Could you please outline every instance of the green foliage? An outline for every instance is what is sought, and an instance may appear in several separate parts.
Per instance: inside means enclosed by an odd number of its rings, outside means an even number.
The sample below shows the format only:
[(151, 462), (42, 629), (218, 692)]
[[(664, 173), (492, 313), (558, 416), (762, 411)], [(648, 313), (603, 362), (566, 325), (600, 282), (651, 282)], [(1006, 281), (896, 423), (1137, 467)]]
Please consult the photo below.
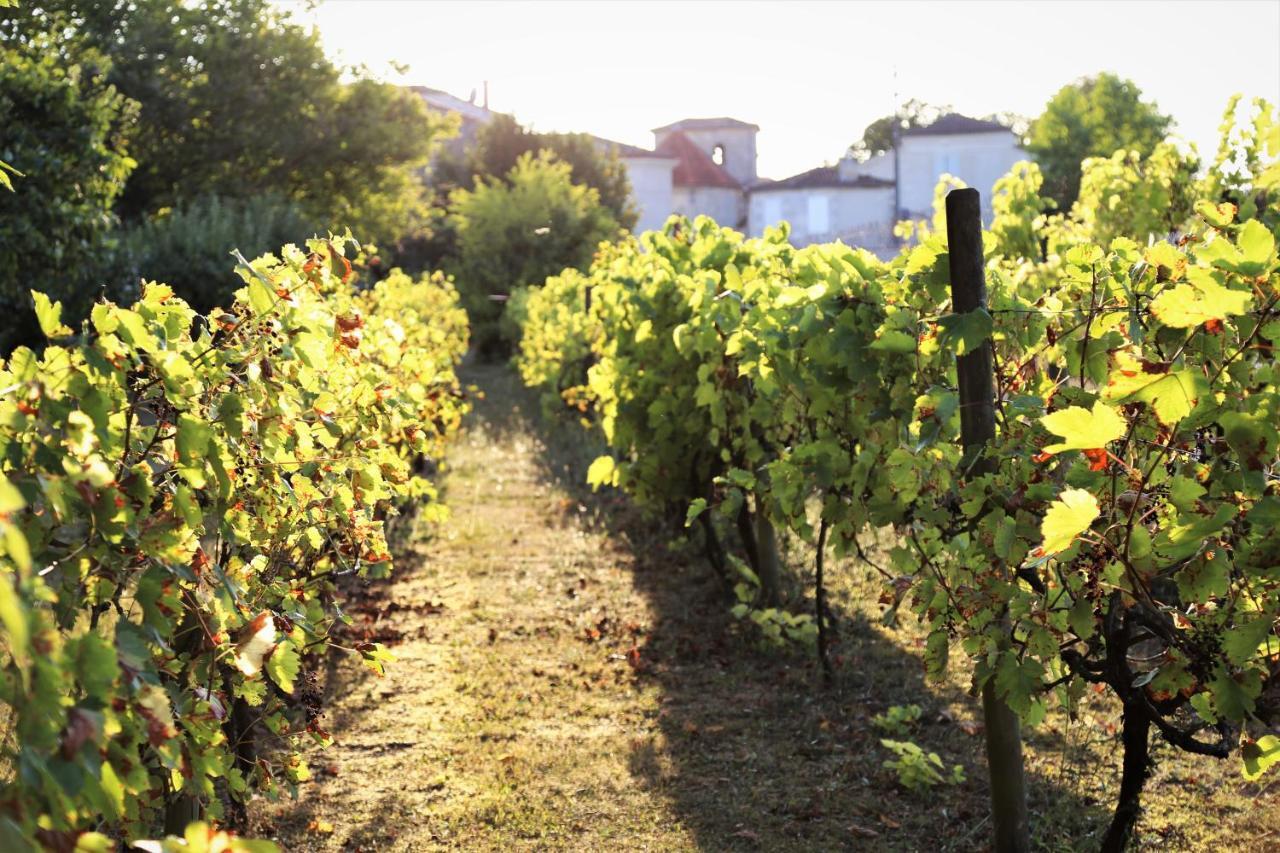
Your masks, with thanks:
[(784, 648), (793, 643), (813, 648), (817, 639), (817, 624), (811, 615), (806, 613), (793, 613), (776, 606), (759, 606), (764, 597), (760, 579), (743, 561), (731, 555), (730, 562), (737, 576), (733, 591), (736, 602), (730, 610), (733, 615), (751, 626), (765, 648)]
[[(1037, 170), (1020, 166), (1000, 183), (995, 231), (986, 235), (988, 315), (951, 319), (945, 221), (920, 226), (920, 241), (887, 262), (839, 244), (792, 248), (783, 229), (752, 240), (701, 217), (602, 250), (588, 271), (558, 276), (526, 299), (519, 366), (526, 381), (576, 408), (610, 445), (608, 480), (674, 521), (723, 527), (751, 511), (815, 545), (820, 516), (837, 553), (859, 553), (858, 536), (868, 527), (894, 526), (904, 539), (890, 554), (888, 599), (909, 600), (929, 631), (925, 663), (935, 674), (948, 664), (949, 639), (973, 661), (977, 686), (993, 683), (998, 696), (1033, 726), (1053, 701), (1071, 709), (1088, 682), (1103, 683), (1126, 701), (1144, 701), (1164, 735), (1177, 746), (1226, 756), (1246, 734), (1280, 719), (1276, 674), (1280, 500), (1275, 489), (1280, 462), (1280, 262), (1277, 257), (1280, 126), (1265, 103), (1233, 138), (1247, 140), (1195, 182), (1170, 150), (1088, 163), (1084, 180), (1098, 208), (1045, 217)], [(955, 358), (987, 339), (993, 345), (1000, 425), (985, 474), (973, 476), (960, 448)], [(1270, 746), (1245, 753), (1247, 772), (1261, 773)], [(1131, 662), (1131, 650), (1142, 637), (1160, 644), (1160, 655), (1134, 649)]]
[(899, 133), (904, 130), (927, 126), (953, 109), (949, 106), (935, 106), (916, 99), (910, 99), (899, 108), (896, 115), (884, 116), (874, 121), (866, 127), (862, 137), (850, 146), (849, 151), (861, 161), (894, 149), (895, 121)]
[(12, 175), (20, 177), (23, 175), (11, 166), (3, 161), (0, 161), (0, 185), (12, 192), (13, 190)]
[(544, 153), (537, 156), (523, 154), (504, 181), (487, 180), (472, 190), (456, 190), (451, 200), (458, 233), (458, 254), (455, 270), (479, 345), (488, 348), (497, 343), (497, 323), (503, 308), (501, 299), (520, 286), (536, 285), (567, 267), (586, 267), (600, 242), (614, 237), (619, 228), (593, 188), (571, 183), (571, 167)]
[[(383, 525), (410, 501), (439, 513), (432, 484), (412, 474), (419, 456), (438, 458), (465, 408), (453, 368), (466, 346), (466, 322), (451, 284), (440, 276), (415, 282), (397, 271), (371, 289), (357, 293), (344, 239), (313, 240), (239, 265), (242, 287), (228, 306), (201, 317), (164, 285), (148, 283), (132, 307), (97, 302), (84, 335), (67, 341), (58, 303), (37, 297), (41, 326), (55, 338), (39, 354), (19, 347), (0, 369), (0, 636), (8, 653), (0, 669), (0, 700), (14, 735), (2, 747), (10, 775), (4, 828), (9, 846), (107, 850), (107, 838), (143, 839), (188, 809), (220, 821), (226, 803), (289, 792), (310, 776), (300, 752), (306, 742), (326, 743), (305, 654), (328, 646), (332, 629), (344, 620), (337, 580), (342, 574), (383, 575), (391, 568)], [(188, 828), (186, 841), (149, 842), (143, 849), (271, 849), (230, 839), (199, 825)], [(379, 668), (390, 658), (378, 644), (361, 643), (353, 651)]]
[(62, 53), (53, 50), (54, 36), (38, 31), (28, 33), (25, 41), (0, 42), (0, 126), (5, 129), (1, 151), (9, 165), (0, 169), (18, 176), (14, 182), (5, 174), (3, 185), (15, 191), (0, 193), (0, 309), (9, 319), (0, 332), (0, 353), (36, 341), (28, 291), (34, 287), (65, 302), (70, 317), (81, 317), (98, 292), (104, 270), (104, 244), (114, 223), (113, 206), (133, 165), (121, 135), (132, 114), (130, 103), (106, 80), (107, 61), (98, 53), (86, 49)]
[(242, 283), (229, 264), (234, 249), (254, 258), (287, 242), (294, 235), (316, 231), (295, 205), (278, 197), (264, 196), (241, 200), (207, 196), (143, 221), (125, 231), (122, 242), (122, 257), (127, 260), (130, 281), (134, 284), (142, 277), (169, 283), (177, 295), (199, 312), (205, 313), (220, 305), (227, 305)]
[(1172, 123), (1170, 118), (1160, 113), (1154, 104), (1144, 101), (1136, 84), (1105, 72), (1064, 86), (1051, 99), (1040, 116), (1030, 124), (1027, 148), (1043, 171), (1047, 195), (1056, 202), (1060, 210), (1069, 210), (1080, 191), (1081, 163), (1089, 157), (1109, 157), (1118, 151), (1136, 150), (1140, 157), (1147, 157), (1164, 138)]
[(604, 150), (598, 140), (586, 133), (542, 133), (525, 129), (510, 116), (498, 115), (477, 133), (474, 143), (466, 152), (467, 181), (461, 185), (468, 188), (486, 178), (506, 179), (523, 156), (548, 152), (557, 160), (570, 166), (572, 183), (596, 189), (600, 201), (620, 227), (630, 229), (635, 223), (637, 215), (630, 201), (630, 188), (625, 167), (618, 158), (616, 150)]
[(1107, 245), (1117, 237), (1125, 236), (1144, 242), (1150, 237), (1162, 238), (1176, 231), (1190, 218), (1196, 188), (1194, 180), (1200, 164), (1195, 156), (1181, 151), (1172, 143), (1161, 143), (1145, 158), (1135, 150), (1119, 150), (1109, 157), (1087, 159), (1082, 163), (1079, 195), (1071, 210), (1074, 223), (1082, 238), (1098, 245)]
[(425, 193), (417, 172), (425, 164), (442, 128), (412, 91), (359, 76), (348, 84), (323, 52), (317, 32), (305, 29), (265, 0), (232, 0), (195, 4), (158, 0), (115, 0), (91, 5), (71, 0), (50, 0), (18, 10), (6, 28), (10, 40), (22, 42), (34, 32), (59, 32), (52, 54), (94, 49), (108, 60), (105, 80), (139, 105), (138, 124), (128, 132), (129, 152), (138, 162), (117, 207), (124, 220), (132, 221), (212, 195), (243, 200), (275, 194), (298, 204), (322, 231), (343, 223), (376, 242), (396, 239), (426, 215)]
[(1273, 735), (1264, 735), (1255, 742), (1247, 743), (1242, 746), (1242, 751), (1244, 759), (1244, 777), (1252, 781), (1259, 778), (1272, 766), (1280, 761), (1280, 739)]
[(1044, 179), (1038, 165), (1023, 161), (1014, 165), (1013, 169), (994, 184), (992, 196), (993, 220), (989, 230), (995, 240), (993, 249), (996, 254), (1039, 259), (1042, 255), (1041, 236), (1046, 224), (1045, 214), (1054, 204), (1040, 195)]
[(895, 754), (896, 758), (886, 760), (881, 764), (884, 768), (894, 771), (900, 784), (909, 791), (920, 792), (942, 783), (959, 784), (966, 780), (962, 765), (954, 765), (949, 773), (944, 776), (945, 766), (937, 753), (931, 752), (927, 753), (913, 742), (882, 739), (881, 744)]
[(919, 705), (912, 704), (905, 706), (895, 705), (888, 708), (886, 712), (874, 716), (871, 721), (874, 726), (887, 734), (897, 737), (904, 736), (913, 725), (918, 722), (922, 714), (922, 710)]

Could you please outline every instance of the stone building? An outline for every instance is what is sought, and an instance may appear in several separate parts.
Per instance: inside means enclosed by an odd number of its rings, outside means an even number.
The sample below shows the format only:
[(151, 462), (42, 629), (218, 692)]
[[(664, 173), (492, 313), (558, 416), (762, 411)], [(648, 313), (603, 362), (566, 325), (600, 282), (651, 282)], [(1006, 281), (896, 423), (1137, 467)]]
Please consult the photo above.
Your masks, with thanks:
[[(1026, 155), (1013, 131), (1000, 123), (950, 113), (926, 127), (904, 130), (894, 149), (860, 162), (847, 155), (834, 165), (821, 166), (781, 180), (760, 179), (757, 173), (757, 125), (729, 117), (684, 119), (655, 129), (653, 150), (597, 138), (600, 148), (614, 151), (626, 167), (638, 216), (636, 232), (660, 228), (669, 215), (709, 215), (717, 221), (755, 235), (784, 220), (791, 224), (791, 241), (797, 245), (838, 240), (888, 256), (899, 248), (892, 228), (898, 220), (931, 217), (934, 188), (942, 175), (950, 174), (982, 192), (984, 220), (990, 222), (992, 185)], [(455, 98), (453, 107), (435, 90), (419, 88), (431, 109), (454, 110), (462, 114), (464, 132), (493, 116), (486, 108), (480, 113), (474, 103)]]
[[(993, 184), (1026, 155), (1012, 130), (998, 123), (951, 113), (927, 127), (904, 131), (895, 149), (861, 162), (850, 157), (780, 180), (759, 179), (756, 168), (758, 126), (732, 118), (687, 119), (655, 129), (654, 151), (627, 146), (631, 153), (617, 149), (632, 175), (647, 169), (656, 173), (633, 183), (634, 200), (641, 212), (638, 231), (660, 226), (670, 212), (691, 216), (703, 214), (754, 235), (783, 220), (791, 224), (791, 240), (798, 245), (838, 239), (886, 255), (898, 249), (892, 226), (901, 219), (930, 217), (934, 189), (941, 175), (950, 174), (982, 191), (986, 219), (991, 220), (990, 197)], [(673, 161), (669, 194), (664, 170), (650, 160), (656, 154)]]

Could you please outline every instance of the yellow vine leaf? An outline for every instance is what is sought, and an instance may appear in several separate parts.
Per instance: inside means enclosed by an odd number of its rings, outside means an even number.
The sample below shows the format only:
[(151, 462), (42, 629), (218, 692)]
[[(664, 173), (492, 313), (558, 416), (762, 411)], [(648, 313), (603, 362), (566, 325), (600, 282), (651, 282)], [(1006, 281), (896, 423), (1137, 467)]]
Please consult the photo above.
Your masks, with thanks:
[(1099, 506), (1095, 497), (1088, 491), (1081, 489), (1069, 489), (1062, 492), (1057, 500), (1051, 505), (1042, 522), (1041, 529), (1043, 540), (1041, 547), (1044, 556), (1068, 549), (1078, 536), (1090, 527), (1099, 514)]
[(1102, 448), (1108, 443), (1123, 436), (1127, 428), (1127, 421), (1113, 408), (1098, 400), (1090, 410), (1074, 406), (1044, 416), (1040, 421), (1048, 431), (1063, 438), (1062, 442), (1044, 447), (1044, 452), (1054, 454), (1066, 451)]

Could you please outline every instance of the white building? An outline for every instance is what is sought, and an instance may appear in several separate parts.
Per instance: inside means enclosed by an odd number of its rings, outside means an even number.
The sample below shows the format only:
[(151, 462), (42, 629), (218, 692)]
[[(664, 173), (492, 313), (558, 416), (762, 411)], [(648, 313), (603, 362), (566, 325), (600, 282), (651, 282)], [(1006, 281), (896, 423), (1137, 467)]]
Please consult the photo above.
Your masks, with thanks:
[[(834, 166), (823, 166), (780, 180), (759, 179), (756, 170), (758, 126), (728, 117), (686, 119), (654, 129), (655, 143), (651, 150), (597, 138), (601, 148), (614, 151), (626, 167), (638, 216), (636, 232), (659, 229), (671, 214), (712, 216), (716, 221), (758, 236), (768, 227), (785, 220), (791, 224), (791, 241), (797, 245), (838, 240), (888, 256), (899, 248), (892, 231), (896, 221), (931, 217), (934, 188), (943, 174), (950, 174), (982, 192), (984, 221), (991, 221), (991, 192), (996, 181), (1027, 156), (1012, 130), (996, 122), (950, 113), (927, 126), (904, 131), (895, 149), (860, 162), (847, 155)], [(468, 142), (479, 125), (494, 115), (484, 108), (434, 90), (419, 88), (431, 109), (459, 112)]]
[(991, 222), (991, 196), (995, 182), (1027, 156), (1014, 133), (1002, 124), (951, 113), (926, 127), (904, 130), (896, 148), (860, 162), (847, 155), (835, 166), (821, 167), (780, 181), (756, 183), (750, 190), (749, 233), (756, 235), (782, 219), (792, 225), (792, 242), (798, 245), (837, 239), (885, 255), (895, 253), (898, 243), (891, 230), (896, 222), (905, 219), (927, 219), (932, 216), (934, 190), (940, 178), (948, 173), (981, 192), (984, 221)]
[[(1027, 159), (1027, 154), (1019, 145), (1019, 140), (1010, 129), (994, 121), (974, 119), (951, 112), (926, 127), (904, 130), (898, 148), (901, 159), (898, 176), (900, 218), (925, 218), (932, 215), (933, 194), (938, 180), (943, 174), (951, 174), (981, 192), (985, 223), (991, 220), (991, 196), (994, 183), (1006, 174), (1015, 163)], [(893, 152), (889, 152), (888, 170), (893, 168)]]
[(749, 194), (749, 234), (760, 235), (768, 227), (785, 220), (791, 224), (791, 241), (796, 245), (839, 240), (880, 253), (891, 253), (896, 247), (893, 236), (894, 184), (892, 180), (872, 175), (853, 173), (843, 161), (839, 165), (820, 167), (783, 180), (758, 183)]
[(730, 118), (688, 119), (655, 129), (655, 148), (651, 150), (600, 139), (603, 146), (612, 149), (627, 168), (632, 190), (633, 202), (639, 213), (636, 232), (659, 229), (672, 213), (688, 216), (707, 215), (726, 225), (743, 229), (747, 226), (748, 195), (751, 187), (757, 183), (756, 162), (756, 137), (758, 126)]

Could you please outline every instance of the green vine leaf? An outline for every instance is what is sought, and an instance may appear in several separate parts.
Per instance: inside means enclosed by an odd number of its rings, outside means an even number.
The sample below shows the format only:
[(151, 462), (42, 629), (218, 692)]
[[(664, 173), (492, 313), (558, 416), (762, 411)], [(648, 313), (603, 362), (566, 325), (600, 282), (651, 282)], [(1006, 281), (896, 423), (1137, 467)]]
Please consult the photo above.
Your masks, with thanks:
[(72, 329), (61, 322), (62, 307), (61, 302), (51, 300), (46, 294), (34, 290), (30, 292), (33, 299), (38, 323), (42, 333), (51, 340), (68, 336), (72, 334)]
[(267, 674), (285, 693), (290, 694), (294, 692), (295, 682), (301, 667), (301, 658), (291, 641), (284, 641), (275, 647), (266, 660), (265, 670)]
[(1256, 740), (1248, 742), (1242, 746), (1243, 770), (1243, 777), (1249, 781), (1256, 781), (1271, 767), (1280, 761), (1280, 737), (1273, 735), (1264, 735)]

